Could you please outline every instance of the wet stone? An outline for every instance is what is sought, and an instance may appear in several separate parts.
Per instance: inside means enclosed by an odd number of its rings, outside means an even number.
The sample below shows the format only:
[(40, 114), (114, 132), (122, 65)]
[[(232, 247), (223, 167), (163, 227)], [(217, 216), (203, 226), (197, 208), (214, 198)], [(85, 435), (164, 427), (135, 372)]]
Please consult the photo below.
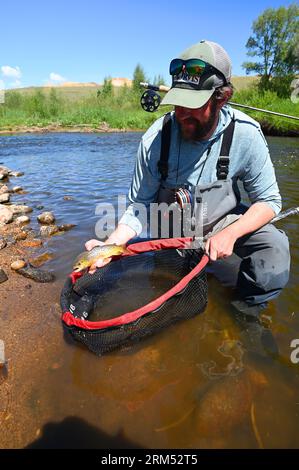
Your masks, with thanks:
[(63, 224), (58, 226), (59, 231), (68, 231), (75, 227), (77, 225), (73, 224)]
[(26, 239), (28, 235), (27, 232), (23, 231), (20, 232), (15, 235), (15, 238), (17, 241), (24, 240)]
[(0, 284), (8, 280), (8, 278), (5, 272), (1, 267), (0, 269)]
[(21, 225), (26, 224), (30, 222), (30, 218), (29, 217), (24, 215), (25, 216), (20, 216), (15, 219), (16, 224)]
[(42, 240), (38, 239), (34, 239), (30, 240), (26, 240), (22, 245), (24, 247), (37, 247), (42, 245)]
[(10, 194), (8, 193), (2, 193), (4, 194), (0, 194), (0, 201), (1, 205), (2, 203), (6, 203), (9, 202), (10, 198)]
[(43, 271), (30, 265), (26, 265), (25, 267), (18, 270), (17, 272), (25, 277), (33, 280), (37, 282), (44, 283), (52, 282), (56, 279), (55, 278), (54, 274), (46, 271)]
[(14, 236), (12, 235), (8, 235), (6, 239), (7, 245), (7, 247), (9, 247), (16, 244), (16, 240)]
[(12, 188), (11, 192), (16, 193), (24, 190), (23, 189), (21, 186), (16, 186)]
[(0, 195), (5, 194), (3, 193), (8, 193), (9, 191), (9, 189), (7, 185), (2, 185), (0, 188)]
[(6, 247), (7, 245), (7, 244), (6, 240), (2, 237), (0, 239), (0, 250)]
[(7, 224), (11, 222), (13, 218), (13, 214), (10, 208), (0, 204), (0, 225), (3, 224)]
[(28, 206), (24, 205), (17, 205), (11, 204), (9, 207), (9, 208), (13, 214), (19, 214), (32, 212), (32, 208)]
[(16, 177), (20, 177), (24, 175), (24, 172), (16, 171), (10, 171), (9, 174), (9, 176)]
[(0, 174), (2, 174), (6, 176), (8, 176), (11, 170), (7, 167), (2, 165), (0, 167)]
[(20, 269), (25, 267), (26, 266), (26, 262), (22, 259), (19, 259), (11, 263), (11, 269), (16, 270), (16, 271)]
[(53, 213), (49, 211), (46, 211), (39, 215), (38, 216), (37, 218), (40, 223), (48, 225), (52, 225), (55, 221), (55, 217)]
[(59, 231), (58, 226), (54, 225), (50, 225), (46, 226), (42, 226), (40, 229), (40, 235), (43, 237), (49, 237), (55, 234)]
[(47, 261), (53, 258), (53, 256), (52, 254), (48, 252), (45, 252), (33, 258), (29, 258), (29, 263), (34, 267), (39, 267), (46, 263)]

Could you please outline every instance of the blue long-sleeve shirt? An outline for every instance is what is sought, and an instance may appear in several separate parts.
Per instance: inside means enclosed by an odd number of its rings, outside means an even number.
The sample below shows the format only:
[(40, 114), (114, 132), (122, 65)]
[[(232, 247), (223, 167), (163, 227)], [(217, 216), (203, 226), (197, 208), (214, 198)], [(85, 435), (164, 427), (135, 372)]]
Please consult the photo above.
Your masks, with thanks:
[[(247, 115), (226, 105), (220, 111), (217, 128), (209, 139), (202, 141), (187, 141), (182, 138), (174, 112), (171, 115), (172, 124), (171, 129), (171, 139), (168, 164), (168, 178), (162, 183), (167, 187), (178, 187), (186, 184), (195, 185), (201, 183), (209, 183), (216, 180), (216, 167), (222, 141), (222, 135), (234, 115), (235, 119), (235, 128), (230, 153), (230, 160), (228, 178), (232, 178), (235, 191), (238, 192), (238, 181), (243, 183), (243, 187), (251, 203), (260, 202), (266, 202), (277, 215), (281, 209), (281, 198), (267, 144), (259, 124)], [(161, 182), (161, 177), (157, 165), (160, 158), (161, 136), (163, 117), (161, 117), (148, 129), (142, 137), (139, 147), (129, 194), (130, 205), (119, 222), (130, 226), (139, 235), (142, 230), (142, 225), (135, 215), (134, 203), (142, 203), (148, 208), (151, 202), (155, 203)], [(214, 142), (207, 158), (207, 151), (213, 140)], [(203, 163), (204, 167), (201, 175)]]

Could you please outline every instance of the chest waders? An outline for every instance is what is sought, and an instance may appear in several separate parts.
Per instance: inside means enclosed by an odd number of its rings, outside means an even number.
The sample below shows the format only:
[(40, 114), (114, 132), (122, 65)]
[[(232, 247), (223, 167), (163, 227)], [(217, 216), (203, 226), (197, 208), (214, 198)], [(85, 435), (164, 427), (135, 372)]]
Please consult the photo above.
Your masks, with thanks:
[[(158, 237), (163, 239), (163, 234), (170, 237), (185, 236), (191, 235), (198, 237), (202, 236), (208, 233), (213, 227), (217, 223), (237, 206), (239, 202), (239, 198), (234, 192), (232, 179), (228, 178), (229, 168), (229, 155), (232, 142), (235, 124), (234, 118), (230, 123), (223, 133), (223, 138), (219, 157), (217, 161), (216, 170), (217, 180), (210, 183), (198, 184), (189, 188), (190, 200), (192, 201), (190, 205), (190, 210), (182, 211), (181, 207), (177, 204), (177, 195), (181, 188), (175, 187), (167, 187), (166, 182), (168, 175), (168, 167), (169, 153), (171, 138), (171, 116), (169, 112), (164, 118), (162, 130), (160, 159), (157, 166), (161, 176), (161, 183), (157, 199), (158, 204), (165, 203), (169, 206), (169, 210), (165, 212), (161, 211), (157, 222), (158, 228)], [(202, 170), (209, 156), (214, 140), (209, 146)], [(176, 218), (180, 211), (180, 218)], [(175, 224), (178, 219), (180, 224)]]
[[(65, 329), (74, 339), (83, 343), (93, 352), (100, 355), (129, 345), (159, 331), (176, 322), (190, 318), (203, 312), (207, 304), (207, 281), (205, 268), (210, 258), (201, 250), (188, 249), (194, 238), (186, 236), (162, 238), (129, 244), (126, 253), (98, 270), (93, 275), (87, 272), (71, 273), (66, 282), (61, 294), (62, 321)], [(201, 228), (198, 218), (198, 213), (203, 214), (202, 219), (205, 232), (236, 206), (237, 199), (232, 188), (232, 181), (227, 178), (229, 167), (229, 154), (234, 128), (233, 120), (224, 133), (220, 155), (217, 164), (217, 180), (213, 183), (197, 185), (191, 188), (192, 204), (189, 220), (197, 228)], [(180, 208), (176, 202), (176, 192), (179, 188), (168, 188), (164, 185), (168, 175), (168, 160), (171, 135), (171, 122), (169, 114), (165, 116), (162, 134), (161, 157), (159, 163), (159, 170), (161, 174), (161, 187), (159, 192), (158, 201)], [(208, 208), (207, 215), (201, 208)], [(182, 256), (181, 248), (188, 255)]]

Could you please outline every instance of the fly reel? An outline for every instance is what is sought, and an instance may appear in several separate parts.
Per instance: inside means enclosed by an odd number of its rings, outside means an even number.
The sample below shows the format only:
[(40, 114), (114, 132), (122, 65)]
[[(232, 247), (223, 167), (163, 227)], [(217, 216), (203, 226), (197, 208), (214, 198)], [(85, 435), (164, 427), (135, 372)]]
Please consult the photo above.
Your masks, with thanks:
[(148, 112), (155, 112), (158, 108), (161, 102), (161, 98), (159, 94), (154, 90), (150, 89), (146, 89), (148, 90), (145, 90), (141, 97), (140, 102), (143, 109)]

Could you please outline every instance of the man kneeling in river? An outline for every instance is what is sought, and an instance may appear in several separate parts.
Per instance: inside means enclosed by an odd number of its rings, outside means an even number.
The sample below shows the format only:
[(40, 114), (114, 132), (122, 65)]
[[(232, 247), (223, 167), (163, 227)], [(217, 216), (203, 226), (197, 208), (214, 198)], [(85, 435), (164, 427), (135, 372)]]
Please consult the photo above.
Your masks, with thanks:
[[(233, 93), (231, 78), (231, 61), (225, 50), (215, 42), (201, 41), (183, 52), (178, 59), (173, 59), (169, 67), (173, 85), (161, 104), (174, 105), (174, 112), (170, 113), (168, 118), (159, 118), (147, 131), (141, 139), (129, 195), (131, 205), (121, 219), (118, 226), (105, 243), (125, 244), (132, 238), (141, 233), (141, 223), (134, 214), (134, 203), (142, 203), (148, 206), (153, 202), (167, 202), (168, 194), (181, 187), (202, 187), (208, 213), (207, 220), (213, 223), (213, 214), (209, 214), (209, 209), (216, 208), (222, 217), (228, 214), (244, 214), (234, 222), (208, 238), (205, 249), (214, 265), (235, 253), (240, 259), (235, 287), (236, 299), (233, 303), (234, 309), (248, 317), (257, 318), (269, 300), (277, 297), (288, 281), (290, 264), (289, 245), (287, 235), (268, 222), (281, 211), (281, 198), (267, 144), (259, 124), (244, 113), (231, 108), (227, 103)], [(248, 208), (241, 203), (237, 181), (242, 183), (251, 204)], [(161, 150), (162, 128), (170, 127), (170, 143)], [(102, 243), (97, 240), (89, 240), (86, 244), (87, 251)], [(93, 269), (104, 265), (108, 260), (94, 264)]]

